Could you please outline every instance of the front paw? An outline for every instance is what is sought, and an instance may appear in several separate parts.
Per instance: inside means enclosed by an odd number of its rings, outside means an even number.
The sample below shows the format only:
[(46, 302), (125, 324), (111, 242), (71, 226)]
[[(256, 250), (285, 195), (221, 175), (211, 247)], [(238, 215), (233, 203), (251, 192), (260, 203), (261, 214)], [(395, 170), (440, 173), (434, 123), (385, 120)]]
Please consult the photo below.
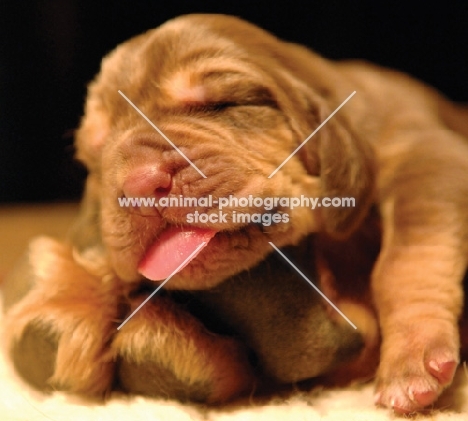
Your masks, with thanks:
[(9, 348), (12, 361), (18, 373), (35, 388), (45, 391), (58, 390), (63, 390), (90, 395), (104, 395), (110, 390), (114, 376), (115, 359), (108, 347), (110, 340), (110, 332), (107, 325), (100, 326), (89, 323), (86, 319), (78, 320), (73, 317), (67, 319), (63, 311), (57, 311), (60, 321), (49, 318), (45, 319), (42, 314), (36, 314), (11, 341)]
[[(451, 384), (459, 361), (457, 337), (456, 332), (451, 329), (440, 330), (435, 323), (430, 324), (424, 328), (408, 330), (406, 335), (388, 337), (384, 343), (382, 357), (377, 377), (375, 402), (379, 405), (391, 408), (398, 414), (408, 414), (422, 410), (435, 402), (445, 388)], [(435, 334), (438, 330), (440, 334)]]
[[(166, 297), (157, 296), (143, 306), (120, 330), (113, 341), (113, 348), (118, 355), (118, 375), (120, 386), (127, 392), (174, 399), (207, 403), (217, 403), (229, 400), (251, 389), (254, 383), (254, 378), (248, 360), (246, 351), (241, 344), (231, 338), (222, 336), (209, 332), (197, 319)], [(132, 303), (135, 309), (137, 303)]]
[(47, 391), (52, 390), (52, 385), (48, 382), (54, 375), (56, 363), (58, 344), (58, 337), (54, 334), (45, 326), (38, 322), (31, 322), (24, 330), (21, 336), (13, 343), (11, 351), (12, 360), (17, 371), (20, 375), (34, 387), (40, 390)]
[(48, 238), (40, 238), (31, 243), (28, 259), (28, 270), (19, 272), (29, 276), (27, 280), (20, 278), (15, 279), (28, 287), (23, 289), (17, 300), (12, 300), (5, 316), (4, 342), (18, 373), (35, 387), (42, 390), (67, 390), (78, 393), (102, 395), (109, 390), (113, 382), (115, 361), (109, 346), (115, 330), (118, 309), (116, 287), (111, 280), (105, 282), (98, 276), (91, 274), (74, 261), (70, 247)]

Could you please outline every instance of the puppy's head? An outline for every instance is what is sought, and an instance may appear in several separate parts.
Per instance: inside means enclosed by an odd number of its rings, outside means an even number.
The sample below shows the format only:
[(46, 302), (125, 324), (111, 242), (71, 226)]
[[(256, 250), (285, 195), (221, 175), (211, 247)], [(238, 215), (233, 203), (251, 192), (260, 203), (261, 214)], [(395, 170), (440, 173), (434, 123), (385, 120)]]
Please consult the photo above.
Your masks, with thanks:
[[(300, 47), (284, 43), (254, 26), (232, 17), (213, 15), (194, 15), (178, 18), (121, 45), (103, 60), (101, 72), (90, 86), (84, 117), (76, 138), (77, 156), (89, 169), (83, 212), (74, 239), (81, 250), (101, 244), (118, 276), (130, 282), (146, 277), (160, 279), (170, 275), (204, 241), (209, 244), (172, 278), (166, 287), (182, 289), (199, 289), (211, 287), (229, 276), (255, 265), (272, 251), (271, 242), (279, 247), (296, 244), (309, 233), (321, 230), (340, 235), (350, 232), (366, 212), (372, 189), (372, 158), (368, 144), (357, 137), (345, 118), (338, 115), (293, 155), (296, 149), (352, 90), (341, 82), (333, 67), (320, 58)], [(355, 197), (355, 208), (288, 207), (287, 198)], [(160, 205), (131, 206), (123, 200), (144, 197)], [(211, 198), (211, 202), (183, 201), (184, 206), (175, 206), (176, 200)], [(231, 198), (230, 202), (220, 209), (220, 200)], [(269, 177), (288, 157), (287, 161), (273, 176)], [(267, 197), (279, 199), (265, 205)]]

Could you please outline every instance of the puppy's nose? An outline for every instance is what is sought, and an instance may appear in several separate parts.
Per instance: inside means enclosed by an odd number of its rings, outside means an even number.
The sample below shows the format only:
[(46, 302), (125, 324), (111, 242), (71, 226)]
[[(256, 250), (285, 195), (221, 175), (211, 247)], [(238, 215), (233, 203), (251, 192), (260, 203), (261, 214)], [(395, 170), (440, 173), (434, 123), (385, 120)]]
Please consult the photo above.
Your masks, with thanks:
[[(172, 177), (170, 173), (162, 169), (156, 165), (146, 164), (133, 169), (132, 169), (123, 182), (122, 189), (126, 198), (157, 198), (164, 197), (168, 195), (171, 189), (172, 181)], [(145, 210), (143, 206), (139, 209), (144, 213), (148, 213), (149, 209)]]

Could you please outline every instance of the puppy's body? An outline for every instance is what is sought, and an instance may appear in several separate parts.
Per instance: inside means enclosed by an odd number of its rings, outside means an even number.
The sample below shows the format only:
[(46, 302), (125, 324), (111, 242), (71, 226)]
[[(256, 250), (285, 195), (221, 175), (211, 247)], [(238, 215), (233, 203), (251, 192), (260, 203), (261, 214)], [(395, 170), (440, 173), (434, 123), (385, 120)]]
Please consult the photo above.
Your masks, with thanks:
[[(184, 232), (188, 212), (217, 213), (216, 207), (126, 209), (118, 206), (118, 197), (208, 196), (309, 197), (355, 197), (356, 208), (293, 209), (288, 222), (261, 229), (256, 225), (233, 223), (193, 224), (194, 235), (204, 228), (215, 234), (204, 250), (165, 286), (175, 290), (202, 290), (216, 287), (230, 277), (256, 266), (272, 251), (269, 240), (279, 247), (294, 246), (312, 233), (319, 232), (338, 241), (361, 229), (373, 204), (382, 217), (382, 247), (371, 276), (371, 290), (382, 334), (381, 362), (377, 375), (376, 402), (405, 413), (420, 409), (434, 402), (445, 386), (449, 385), (458, 362), (459, 338), (457, 327), (462, 308), (462, 281), (468, 255), (468, 136), (467, 111), (448, 102), (433, 90), (401, 74), (361, 63), (332, 63), (299, 46), (281, 42), (260, 29), (232, 17), (196, 15), (179, 18), (121, 45), (103, 62), (102, 72), (90, 87), (85, 117), (77, 136), (78, 157), (90, 168), (82, 216), (72, 238), (79, 264), (92, 266), (96, 255), (105, 261), (107, 274), (124, 293), (143, 280), (138, 268), (164, 236)], [(151, 322), (164, 324), (164, 317), (149, 310), (131, 322), (128, 332), (148, 332), (139, 343), (123, 331), (113, 340), (118, 353), (136, 355), (151, 344)], [(357, 94), (271, 178), (267, 177), (355, 90)], [(128, 97), (207, 177), (203, 177), (124, 100), (119, 91)], [(237, 384), (231, 383), (219, 388), (224, 398), (249, 383), (250, 371), (244, 368)], [(366, 339), (365, 356), (376, 346), (375, 329), (367, 329), (361, 326)], [(229, 206), (225, 211), (231, 219), (235, 211), (254, 213), (255, 208), (241, 209)], [(191, 322), (188, 326), (175, 321), (174, 328), (200, 329)], [(338, 305), (347, 308), (346, 300), (337, 298)], [(207, 337), (200, 346), (212, 349)], [(232, 349), (226, 343), (218, 349)]]

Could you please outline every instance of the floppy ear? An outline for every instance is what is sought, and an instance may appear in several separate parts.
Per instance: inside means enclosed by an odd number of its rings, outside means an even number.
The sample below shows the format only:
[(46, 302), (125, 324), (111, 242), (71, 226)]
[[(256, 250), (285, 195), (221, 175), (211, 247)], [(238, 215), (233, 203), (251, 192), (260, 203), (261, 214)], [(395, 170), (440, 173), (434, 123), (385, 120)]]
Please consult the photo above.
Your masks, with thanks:
[(101, 157), (103, 144), (110, 131), (108, 118), (98, 94), (99, 84), (95, 81), (90, 84), (88, 91), (88, 96), (85, 107), (85, 112), (75, 136), (76, 159), (82, 162), (88, 169), (88, 173), (79, 215), (70, 232), (69, 238), (76, 249), (80, 254), (101, 244), (101, 224), (100, 220), (101, 198)]
[(93, 249), (97, 247), (101, 247), (100, 194), (100, 184), (95, 174), (90, 173), (86, 181), (85, 191), (82, 200), (78, 217), (74, 223), (69, 234), (69, 238), (78, 253), (82, 253), (89, 249)]
[[(371, 204), (375, 197), (375, 161), (374, 152), (369, 142), (352, 126), (353, 102), (353, 98), (346, 104), (297, 152), (309, 174), (320, 177), (322, 198), (347, 198), (354, 199), (354, 206), (328, 207), (321, 206), (320, 211), (324, 231), (336, 238), (344, 238), (354, 231), (368, 213)], [(289, 86), (286, 113), (289, 117), (291, 127), (297, 137), (299, 145), (324, 122), (341, 103), (325, 99), (325, 95), (332, 97), (329, 89), (322, 87), (316, 91), (298, 78), (288, 72), (287, 78)], [(326, 92), (320, 95), (320, 91)]]
[(99, 170), (101, 155), (101, 151), (106, 138), (109, 134), (110, 130), (110, 124), (107, 113), (96, 92), (98, 88), (97, 83), (94, 82), (90, 84), (88, 91), (88, 98), (85, 107), (85, 113), (81, 121), (80, 126), (75, 135), (75, 140), (76, 158), (80, 161), (85, 164), (89, 171)]
[[(346, 122), (336, 115), (322, 129), (318, 140), (319, 144), (318, 152), (320, 169), (320, 178), (323, 197), (341, 199), (341, 207), (321, 207), (325, 231), (336, 237), (345, 237), (356, 229), (368, 213), (375, 196), (375, 160), (373, 150), (366, 140), (359, 137), (350, 127), (346, 127)], [(350, 198), (353, 202), (344, 203), (343, 198)]]

